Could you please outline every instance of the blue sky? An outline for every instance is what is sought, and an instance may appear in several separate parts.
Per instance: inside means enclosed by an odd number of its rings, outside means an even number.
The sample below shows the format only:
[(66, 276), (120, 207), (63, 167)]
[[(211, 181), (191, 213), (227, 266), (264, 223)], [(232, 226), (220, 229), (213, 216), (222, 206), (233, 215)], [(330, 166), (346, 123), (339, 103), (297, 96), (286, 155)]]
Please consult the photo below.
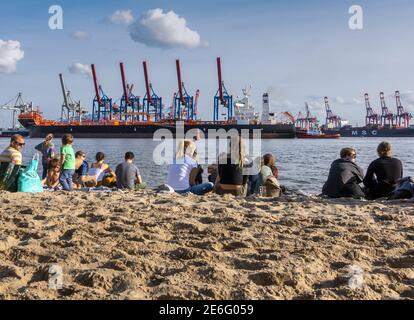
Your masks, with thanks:
[[(128, 81), (135, 84), (135, 94), (143, 96), (144, 87), (141, 63), (144, 59), (149, 61), (151, 79), (156, 90), (164, 98), (165, 104), (170, 105), (173, 93), (177, 89), (174, 59), (181, 58), (183, 75), (188, 91), (195, 93), (196, 89), (201, 89), (200, 112), (203, 119), (211, 119), (213, 110), (213, 97), (217, 88), (215, 57), (222, 56), (224, 79), (229, 90), (235, 96), (240, 94), (242, 88), (252, 84), (252, 100), (260, 110), (262, 93), (269, 90), (274, 113), (289, 110), (296, 115), (307, 100), (316, 114), (323, 120), (322, 97), (328, 95), (335, 112), (355, 123), (363, 124), (364, 118), (363, 94), (366, 90), (371, 95), (374, 108), (379, 109), (379, 91), (386, 92), (388, 105), (395, 110), (395, 103), (391, 96), (396, 89), (402, 92), (403, 103), (414, 112), (414, 59), (414, 47), (411, 37), (414, 27), (412, 19), (414, 3), (408, 0), (392, 1), (273, 1), (269, 0), (149, 1), (143, 0), (93, 1), (26, 1), (16, 0), (11, 3), (1, 3), (0, 14), (0, 41), (18, 40), (25, 57), (17, 62), (16, 71), (12, 73), (0, 73), (0, 105), (22, 90), (26, 99), (41, 107), (47, 117), (55, 118), (59, 117), (62, 98), (57, 75), (62, 71), (72, 95), (90, 109), (94, 94), (92, 80), (84, 75), (69, 73), (69, 67), (76, 63), (86, 64), (95, 63), (100, 82), (107, 94), (117, 100), (122, 94), (118, 63), (125, 62)], [(108, 17), (118, 10), (129, 10), (138, 22), (149, 10), (159, 8), (165, 13), (171, 10), (186, 20), (187, 27), (198, 34), (205, 45), (195, 48), (187, 48), (174, 45), (167, 49), (163, 47), (150, 47), (132, 40), (128, 26), (108, 22)], [(364, 13), (364, 30), (353, 31), (348, 28), (348, 8), (354, 4), (362, 6)], [(64, 30), (48, 29), (49, 5), (63, 6)], [(87, 33), (87, 39), (74, 39), (72, 34), (79, 31)], [(1, 111), (1, 127), (7, 122), (7, 115)]]

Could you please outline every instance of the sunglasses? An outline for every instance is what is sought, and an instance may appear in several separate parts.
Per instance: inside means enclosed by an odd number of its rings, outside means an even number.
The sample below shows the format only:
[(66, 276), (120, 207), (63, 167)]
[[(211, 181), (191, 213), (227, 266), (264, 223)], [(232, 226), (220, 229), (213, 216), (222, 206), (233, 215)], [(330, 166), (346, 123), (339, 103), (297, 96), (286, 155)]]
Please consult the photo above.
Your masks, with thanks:
[(25, 143), (22, 143), (16, 142), (17, 145), (23, 147), (21, 146), (25, 146)]

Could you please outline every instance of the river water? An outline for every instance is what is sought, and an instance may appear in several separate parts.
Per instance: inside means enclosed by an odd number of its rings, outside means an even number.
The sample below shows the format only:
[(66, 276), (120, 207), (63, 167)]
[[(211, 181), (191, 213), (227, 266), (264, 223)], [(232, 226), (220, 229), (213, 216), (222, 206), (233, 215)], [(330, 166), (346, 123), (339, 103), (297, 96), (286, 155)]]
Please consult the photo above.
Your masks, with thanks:
[[(351, 146), (356, 148), (358, 156), (356, 161), (365, 171), (371, 161), (376, 158), (376, 147), (384, 139), (376, 138), (342, 138), (337, 140), (278, 139), (272, 140), (261, 140), (261, 146), (262, 154), (271, 153), (275, 155), (280, 173), (280, 182), (290, 188), (300, 190), (306, 193), (319, 194), (323, 184), (326, 179), (331, 162), (339, 157), (340, 148)], [(75, 139), (74, 147), (75, 151), (82, 150), (87, 153), (87, 161), (93, 161), (96, 152), (101, 151), (105, 153), (107, 162), (114, 168), (117, 164), (122, 162), (125, 151), (133, 151), (136, 157), (136, 163), (139, 167), (144, 180), (151, 186), (156, 186), (164, 183), (167, 175), (167, 165), (155, 165), (153, 158), (154, 148), (161, 143), (147, 139)], [(403, 161), (405, 176), (414, 175), (414, 140), (410, 138), (388, 138), (387, 141), (391, 142), (394, 148), (394, 155)], [(34, 146), (42, 141), (41, 139), (33, 139), (27, 138), (23, 153), (24, 163), (30, 160), (35, 153)], [(2, 150), (9, 144), (9, 139), (0, 138), (0, 149)], [(55, 142), (57, 152), (60, 145), (60, 139)]]

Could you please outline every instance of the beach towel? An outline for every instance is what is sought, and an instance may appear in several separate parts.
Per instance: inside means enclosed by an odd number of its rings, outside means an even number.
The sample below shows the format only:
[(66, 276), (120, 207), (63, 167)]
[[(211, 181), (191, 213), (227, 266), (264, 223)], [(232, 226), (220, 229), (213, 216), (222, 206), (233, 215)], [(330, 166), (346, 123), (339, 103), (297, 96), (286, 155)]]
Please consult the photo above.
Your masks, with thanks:
[(43, 188), (42, 185), (41, 180), (37, 172), (38, 165), (39, 159), (39, 155), (36, 153), (33, 157), (28, 166), (24, 169), (22, 169), (18, 177), (17, 186), (18, 184), (18, 192), (28, 192), (32, 193), (43, 192)]

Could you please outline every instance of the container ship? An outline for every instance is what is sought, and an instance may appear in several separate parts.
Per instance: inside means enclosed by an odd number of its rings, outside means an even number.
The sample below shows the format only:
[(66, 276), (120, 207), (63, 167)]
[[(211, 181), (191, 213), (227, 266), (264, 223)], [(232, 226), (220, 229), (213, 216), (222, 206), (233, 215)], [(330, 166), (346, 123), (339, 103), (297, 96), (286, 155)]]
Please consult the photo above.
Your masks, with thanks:
[(414, 137), (414, 127), (410, 123), (412, 118), (412, 114), (406, 111), (402, 104), (399, 90), (395, 92), (395, 98), (397, 110), (397, 113), (391, 112), (387, 106), (384, 93), (382, 91), (380, 94), (381, 114), (377, 114), (371, 106), (369, 96), (367, 93), (364, 95), (366, 111), (365, 126), (360, 126), (354, 127), (348, 124), (340, 125), (340, 118), (338, 117), (335, 121), (328, 123), (328, 115), (327, 118), (327, 124), (323, 129), (324, 133), (331, 134), (338, 133), (343, 137), (380, 137), (384, 138), (393, 137)]
[(207, 137), (223, 129), (227, 131), (234, 129), (241, 133), (247, 129), (251, 138), (256, 130), (260, 130), (262, 139), (295, 138), (295, 125), (291, 122), (276, 119), (269, 109), (269, 98), (267, 94), (263, 94), (263, 113), (261, 119), (249, 100), (250, 92), (243, 89), (243, 98), (233, 100), (233, 96), (229, 95), (222, 79), (220, 58), (217, 59), (218, 83), (219, 87), (214, 99), (213, 121), (203, 121), (198, 119), (198, 101), (200, 90), (196, 91), (195, 97), (190, 95), (182, 82), (180, 61), (176, 59), (178, 90), (173, 96), (172, 104), (168, 109), (163, 103), (163, 99), (157, 95), (149, 80), (147, 62), (143, 61), (143, 67), (146, 93), (143, 100), (133, 94), (133, 85), (127, 84), (123, 62), (120, 66), (123, 94), (119, 104), (113, 102), (113, 99), (108, 97), (98, 83), (95, 65), (91, 64), (91, 70), (95, 92), (91, 114), (87, 115), (88, 111), (82, 107), (80, 101), (74, 101), (65, 86), (62, 74), (59, 75), (64, 102), (62, 106), (60, 120), (46, 120), (39, 108), (27, 107), (21, 109), (18, 120), (22, 126), (28, 130), (32, 138), (42, 138), (49, 133), (53, 133), (57, 138), (69, 132), (77, 138), (153, 138), (158, 129), (168, 129), (174, 137), (177, 133), (177, 125), (182, 126), (185, 134), (192, 129), (191, 134)]

